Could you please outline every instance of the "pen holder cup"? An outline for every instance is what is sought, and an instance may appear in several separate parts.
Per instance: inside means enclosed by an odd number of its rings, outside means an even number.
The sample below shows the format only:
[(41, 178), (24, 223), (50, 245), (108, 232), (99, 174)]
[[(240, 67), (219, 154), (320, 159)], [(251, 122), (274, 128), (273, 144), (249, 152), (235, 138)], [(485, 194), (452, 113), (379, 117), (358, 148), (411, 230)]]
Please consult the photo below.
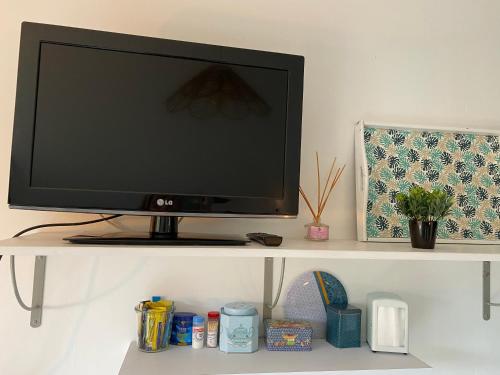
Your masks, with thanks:
[(141, 351), (151, 353), (163, 351), (167, 349), (169, 345), (172, 328), (172, 324), (174, 312), (172, 311), (150, 310), (141, 310), (137, 306), (135, 310), (137, 314), (138, 324), (138, 349)]

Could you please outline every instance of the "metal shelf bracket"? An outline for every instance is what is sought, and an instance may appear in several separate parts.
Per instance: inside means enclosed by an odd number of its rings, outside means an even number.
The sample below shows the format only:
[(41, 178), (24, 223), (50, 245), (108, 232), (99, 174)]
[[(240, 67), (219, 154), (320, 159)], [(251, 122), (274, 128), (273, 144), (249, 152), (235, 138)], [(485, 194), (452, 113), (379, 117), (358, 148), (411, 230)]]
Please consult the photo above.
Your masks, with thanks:
[(41, 326), (42, 318), (43, 307), (44, 289), (45, 278), (46, 262), (46, 256), (36, 256), (35, 260), (34, 273), (33, 285), (32, 300), (32, 306), (30, 322), (31, 327), (36, 328)]
[(490, 289), (491, 285), (491, 265), (489, 261), (483, 261), (483, 276), (482, 274), (483, 281), (483, 319), (487, 321), (490, 320), (491, 315), (490, 311), (492, 307), (499, 307), (500, 303), (495, 303), (491, 302), (491, 293)]
[(272, 310), (269, 306), (272, 304), (273, 292), (273, 276), (274, 262), (274, 258), (270, 257), (266, 257), (264, 260), (264, 284), (263, 307), (263, 320), (270, 319), (272, 318)]

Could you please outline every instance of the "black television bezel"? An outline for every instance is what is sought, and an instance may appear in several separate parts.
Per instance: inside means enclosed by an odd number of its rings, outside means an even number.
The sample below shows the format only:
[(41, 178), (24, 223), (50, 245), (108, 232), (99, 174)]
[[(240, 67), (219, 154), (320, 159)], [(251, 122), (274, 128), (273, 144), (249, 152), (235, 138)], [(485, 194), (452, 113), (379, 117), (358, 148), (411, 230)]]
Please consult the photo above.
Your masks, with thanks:
[[(13, 135), (8, 203), (10, 208), (79, 212), (181, 216), (292, 217), (297, 215), (298, 209), (303, 82), (304, 60), (301, 56), (252, 50), (108, 32), (27, 22), (22, 22)], [(43, 42), (87, 47), (101, 49), (179, 57), (225, 63), (286, 70), (288, 74), (288, 91), (283, 199), (212, 196), (205, 196), (137, 193), (30, 187), (37, 96), (40, 47)], [(170, 201), (171, 205), (158, 205), (158, 199)]]

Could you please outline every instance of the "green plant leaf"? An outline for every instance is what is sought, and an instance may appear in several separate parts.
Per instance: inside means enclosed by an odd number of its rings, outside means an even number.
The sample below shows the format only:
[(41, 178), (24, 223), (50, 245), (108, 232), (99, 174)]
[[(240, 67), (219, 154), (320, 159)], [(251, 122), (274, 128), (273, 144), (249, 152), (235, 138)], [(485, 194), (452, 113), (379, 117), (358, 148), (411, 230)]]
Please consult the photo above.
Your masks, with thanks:
[(465, 164), (465, 168), (467, 172), (473, 173), (475, 172), (477, 168), (474, 163), (474, 155), (472, 152), (468, 151), (467, 151), (463, 153), (462, 160)]
[(393, 176), (392, 171), (387, 168), (383, 168), (380, 174), (382, 180), (387, 182), (388, 181), (392, 180)]
[(448, 177), (448, 183), (453, 186), (455, 186), (462, 182), (458, 174), (454, 173), (450, 173)]
[(440, 140), (441, 139), (444, 137), (444, 134), (440, 132), (433, 132), (432, 135), (438, 139)]
[(475, 140), (476, 138), (475, 134), (471, 133), (465, 133), (463, 134), (464, 138), (465, 138), (471, 141), (471, 142)]
[(451, 208), (450, 213), (451, 216), (456, 219), (462, 218), (464, 215), (463, 211), (460, 208), (455, 206)]
[(487, 188), (492, 186), (494, 182), (493, 181), (491, 177), (487, 175), (483, 175), (480, 180), (483, 187), (487, 187)]
[(373, 201), (371, 202), (376, 202), (378, 195), (375, 188), (375, 184), (374, 183), (370, 183), (368, 189), (368, 200)]
[(459, 146), (457, 144), (454, 140), (448, 140), (446, 144), (446, 146), (447, 150), (453, 153), (459, 150)]
[(405, 169), (403, 170), (408, 170), (410, 167), (410, 163), (407, 158), (408, 157), (404, 157), (406, 158), (400, 159), (399, 164), (400, 168)]
[(409, 150), (407, 147), (403, 146), (397, 146), (396, 151), (396, 153), (401, 162), (401, 160), (407, 160), (407, 157)]
[(497, 215), (496, 211), (491, 208), (487, 208), (484, 212), (484, 216), (490, 221), (492, 221), (496, 219), (497, 217)]
[(480, 230), (479, 229), (476, 229), (472, 230), (472, 233), (473, 239), (478, 240), (482, 239), (483, 237), (483, 236)]
[(438, 164), (436, 163), (441, 163), (441, 159), (442, 151), (436, 148), (434, 149), (432, 149), (430, 153), (430, 157), (433, 162), (433, 163)]
[(444, 184), (438, 181), (437, 182), (433, 182), (432, 185), (432, 189), (435, 190), (444, 190)]
[(480, 230), (481, 222), (480, 220), (476, 219), (470, 219), (468, 225), (469, 223), (469, 228), (474, 231), (476, 230), (478, 231)]
[(370, 237), (375, 238), (379, 236), (379, 232), (376, 226), (376, 222), (377, 216), (373, 215), (372, 213), (368, 213), (366, 222), (367, 226), (367, 236)]
[(402, 180), (398, 182), (398, 190), (403, 193), (407, 193), (411, 187), (412, 186), (410, 182), (406, 180)]
[(419, 170), (418, 170), (414, 173), (413, 177), (417, 183), (418, 182), (419, 184), (423, 184), (427, 179), (426, 175), (423, 171)]
[(476, 195), (470, 195), (472, 196), (468, 196), (468, 205), (469, 205), (477, 209), (481, 204), (480, 200), (478, 199)]
[(384, 146), (386, 148), (390, 146), (393, 142), (392, 143), (392, 138), (386, 133), (385, 133), (381, 135), (379, 139), (380, 144)]
[(476, 195), (476, 187), (471, 184), (469, 184), (465, 186), (464, 190), (468, 196), (469, 198)]
[(442, 239), (446, 239), (449, 238), (449, 233), (446, 228), (445, 223), (446, 222), (440, 221), (438, 223), (438, 237)]
[(489, 154), (491, 152), (491, 148), (490, 147), (487, 143), (484, 142), (480, 144), (478, 148), (479, 148), (479, 151), (483, 154)]
[(413, 145), (416, 149), (421, 150), (425, 147), (425, 143), (423, 139), (420, 137), (414, 138)]
[(387, 217), (392, 216), (395, 212), (395, 210), (393, 206), (389, 203), (386, 202), (382, 204), (381, 209), (382, 213)]
[(430, 192), (419, 186), (415, 186), (409, 190), (408, 194), (402, 193), (398, 193), (396, 196), (397, 205), (398, 209), (402, 214), (410, 219), (414, 219), (418, 220), (427, 221), (439, 220), (450, 214), (450, 210), (454, 203), (453, 198), (447, 195), (444, 191), (436, 189)]

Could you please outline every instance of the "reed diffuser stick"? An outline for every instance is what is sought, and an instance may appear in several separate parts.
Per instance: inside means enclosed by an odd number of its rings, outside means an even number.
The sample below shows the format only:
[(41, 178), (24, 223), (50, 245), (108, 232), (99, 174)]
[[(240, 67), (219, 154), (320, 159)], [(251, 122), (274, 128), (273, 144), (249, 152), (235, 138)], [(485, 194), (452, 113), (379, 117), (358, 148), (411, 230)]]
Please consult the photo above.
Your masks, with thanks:
[(337, 160), (336, 157), (335, 157), (333, 161), (328, 175), (327, 180), (324, 187), (321, 197), (321, 202), (323, 202), (326, 191), (329, 184), (332, 173)]
[(320, 168), (318, 152), (316, 150), (316, 156), (317, 174), (317, 200), (318, 204), (317, 211), (318, 213), (320, 210), (321, 205), (320, 190), (321, 183), (320, 180)]
[[(321, 178), (319, 156), (318, 152), (316, 152), (317, 186), (317, 210), (314, 209), (309, 198), (303, 189), (299, 186), (299, 191), (307, 205), (313, 217), (313, 220), (316, 225), (320, 223), (321, 216), (332, 193), (343, 173), (345, 168), (345, 164), (340, 168), (335, 169), (337, 159), (334, 158), (324, 185), (322, 190), (321, 185)], [(335, 173), (333, 175), (334, 169)]]
[(318, 217), (321, 217), (321, 215), (326, 205), (331, 193), (335, 187), (339, 180), (345, 168), (345, 164), (339, 171), (338, 169), (336, 175), (334, 178), (334, 180), (333, 180), (328, 193), (323, 203), (321, 208), (317, 214)]
[(302, 188), (299, 185), (299, 191), (301, 195), (305, 201), (313, 216), (314, 223), (315, 222), (317, 222), (317, 219), (316, 214), (308, 198)]

